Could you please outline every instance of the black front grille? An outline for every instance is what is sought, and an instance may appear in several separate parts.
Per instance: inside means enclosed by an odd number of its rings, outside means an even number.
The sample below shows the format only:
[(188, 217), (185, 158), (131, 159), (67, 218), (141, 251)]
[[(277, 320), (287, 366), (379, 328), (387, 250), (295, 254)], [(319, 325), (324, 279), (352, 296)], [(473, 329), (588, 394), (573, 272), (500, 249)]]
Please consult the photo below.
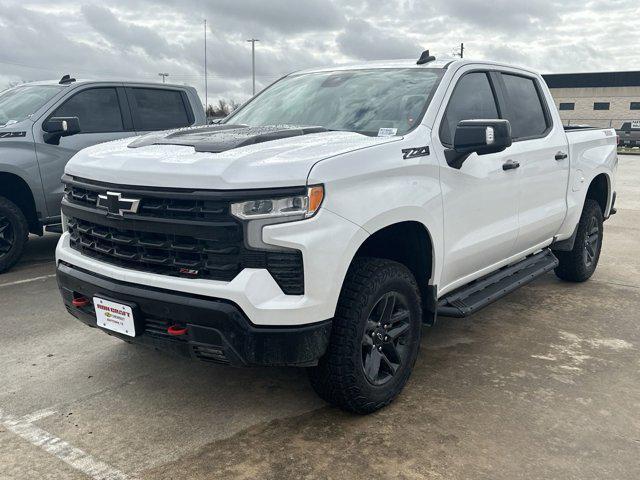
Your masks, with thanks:
[(266, 251), (247, 248), (244, 241), (243, 224), (229, 213), (230, 199), (189, 198), (183, 192), (176, 198), (172, 196), (175, 192), (145, 192), (143, 197), (140, 191), (133, 192), (118, 188), (118, 192), (125, 196), (140, 199), (140, 205), (137, 213), (117, 218), (96, 207), (97, 195), (115, 188), (72, 184), (67, 184), (63, 209), (68, 217), (68, 227), (71, 247), (86, 255), (105, 262), (132, 269), (173, 276), (230, 281), (245, 268), (266, 268), (286, 294), (304, 294), (302, 253), (298, 250)]
[[(199, 221), (222, 221), (230, 219), (228, 207), (230, 202), (217, 200), (201, 199), (177, 198), (142, 197), (138, 211), (138, 217), (162, 218)], [(93, 190), (74, 185), (67, 185), (65, 189), (66, 197), (74, 203), (88, 207), (95, 208), (100, 191)]]

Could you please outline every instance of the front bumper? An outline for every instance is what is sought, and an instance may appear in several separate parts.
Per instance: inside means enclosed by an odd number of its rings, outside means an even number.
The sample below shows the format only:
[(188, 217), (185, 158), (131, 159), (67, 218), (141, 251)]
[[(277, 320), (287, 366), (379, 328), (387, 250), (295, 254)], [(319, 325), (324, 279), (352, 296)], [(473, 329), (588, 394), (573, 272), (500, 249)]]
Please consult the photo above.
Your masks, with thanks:
[[(84, 297), (91, 299), (95, 296), (132, 305), (136, 322), (136, 337), (130, 337), (104, 330), (110, 334), (132, 343), (144, 344), (158, 349), (209, 362), (242, 366), (254, 365), (275, 366), (314, 366), (327, 348), (331, 327), (331, 320), (294, 327), (258, 327), (252, 324), (238, 306), (229, 301), (188, 294), (118, 281), (94, 274), (60, 261), (57, 267), (57, 280), (67, 311), (86, 324), (97, 328), (93, 304), (78, 308), (72, 304), (73, 298)], [(172, 324), (186, 327), (187, 333), (181, 336), (171, 336), (167, 330)]]
[(231, 282), (196, 278), (182, 278), (147, 272), (110, 264), (82, 254), (70, 246), (70, 233), (64, 232), (56, 248), (56, 261), (121, 282), (214, 299), (223, 299), (237, 305), (254, 325), (269, 327), (293, 327), (321, 322), (333, 317), (346, 271), (357, 249), (369, 235), (363, 229), (326, 209), (322, 209), (313, 217), (303, 221), (266, 226), (263, 230), (263, 242), (301, 251), (304, 259), (304, 295), (286, 295), (266, 269), (244, 268)]

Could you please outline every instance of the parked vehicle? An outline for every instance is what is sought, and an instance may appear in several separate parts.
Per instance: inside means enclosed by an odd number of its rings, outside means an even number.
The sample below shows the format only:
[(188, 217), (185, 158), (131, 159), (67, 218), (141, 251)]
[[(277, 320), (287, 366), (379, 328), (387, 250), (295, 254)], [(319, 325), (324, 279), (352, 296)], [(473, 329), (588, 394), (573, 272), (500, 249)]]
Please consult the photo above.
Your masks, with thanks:
[(178, 353), (207, 362), (236, 365), (288, 365), (308, 367), (312, 386), (326, 400), (352, 412), (369, 413), (389, 403), (404, 387), (418, 354), (423, 323), (432, 325), (438, 316), (464, 317), (550, 270), (566, 281), (585, 282), (596, 269), (603, 238), (603, 221), (615, 211), (616, 136), (613, 129), (564, 129), (548, 89), (539, 73), (503, 64), (469, 60), (439, 61), (425, 53), (421, 59), (296, 72), (275, 83), (218, 125), (112, 142), (81, 151), (66, 165), (64, 212), (65, 230), (57, 248), (57, 276), (65, 306), (78, 319), (126, 341)]
[(17, 262), (21, 255), (29, 233), (42, 235), (44, 227), (60, 230), (60, 203), (63, 193), (61, 178), (68, 160), (81, 149), (102, 142), (134, 136), (144, 132), (205, 124), (204, 110), (194, 88), (185, 86), (131, 82), (77, 81), (67, 75), (58, 82), (49, 81), (24, 84), (0, 93), (0, 273), (7, 270)]
[(640, 146), (640, 120), (636, 121), (624, 122), (620, 129), (616, 131), (619, 137), (619, 145), (629, 147), (636, 147)]

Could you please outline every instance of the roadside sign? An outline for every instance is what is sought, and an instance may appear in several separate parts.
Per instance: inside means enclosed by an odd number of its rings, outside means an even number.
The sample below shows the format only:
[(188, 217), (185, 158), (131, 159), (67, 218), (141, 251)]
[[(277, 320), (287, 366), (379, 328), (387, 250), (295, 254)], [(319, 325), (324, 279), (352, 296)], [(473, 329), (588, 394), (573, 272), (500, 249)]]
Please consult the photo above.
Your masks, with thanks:
[(640, 120), (635, 120), (631, 122), (631, 128), (634, 129), (640, 129)]

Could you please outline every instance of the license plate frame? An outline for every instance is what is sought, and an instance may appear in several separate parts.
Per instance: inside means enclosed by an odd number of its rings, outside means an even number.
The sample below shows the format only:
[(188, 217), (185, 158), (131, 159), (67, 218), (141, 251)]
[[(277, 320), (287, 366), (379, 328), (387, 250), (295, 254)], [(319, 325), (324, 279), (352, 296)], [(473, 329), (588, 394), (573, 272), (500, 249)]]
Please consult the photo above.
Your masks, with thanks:
[(132, 305), (97, 296), (93, 297), (94, 308), (96, 315), (96, 322), (98, 327), (124, 335), (132, 337), (136, 337), (136, 330), (134, 312), (134, 306)]

